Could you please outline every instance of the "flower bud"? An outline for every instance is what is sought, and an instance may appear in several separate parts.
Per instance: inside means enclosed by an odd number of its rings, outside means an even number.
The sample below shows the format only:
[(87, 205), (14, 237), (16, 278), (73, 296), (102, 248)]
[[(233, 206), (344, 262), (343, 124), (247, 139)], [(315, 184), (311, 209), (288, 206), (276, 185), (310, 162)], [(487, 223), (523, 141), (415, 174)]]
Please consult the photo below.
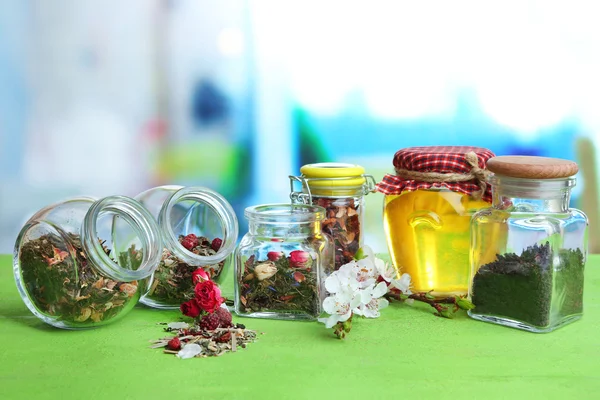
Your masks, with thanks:
[(267, 253), (267, 258), (271, 261), (276, 261), (284, 255), (284, 253), (282, 252), (271, 251)]
[(277, 272), (277, 268), (272, 261), (268, 261), (257, 265), (255, 268), (254, 273), (259, 281), (272, 277)]
[(295, 268), (310, 269), (312, 263), (312, 259), (308, 252), (300, 250), (295, 250), (290, 253), (290, 267)]

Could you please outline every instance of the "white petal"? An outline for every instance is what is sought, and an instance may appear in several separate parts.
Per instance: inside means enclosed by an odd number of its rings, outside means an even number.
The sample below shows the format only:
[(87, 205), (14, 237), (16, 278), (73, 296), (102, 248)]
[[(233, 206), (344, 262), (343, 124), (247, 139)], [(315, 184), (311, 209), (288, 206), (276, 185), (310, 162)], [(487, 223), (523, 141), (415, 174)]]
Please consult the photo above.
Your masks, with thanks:
[(168, 327), (175, 330), (180, 329), (187, 329), (189, 328), (189, 324), (185, 322), (172, 322), (167, 324)]
[(331, 328), (336, 325), (339, 320), (339, 318), (340, 316), (336, 314), (332, 315), (326, 320), (326, 328)]
[(202, 348), (197, 344), (193, 343), (194, 344), (187, 344), (178, 352), (176, 356), (182, 359), (186, 359), (194, 357), (202, 352)]
[(326, 290), (330, 293), (335, 293), (339, 291), (340, 289), (340, 281), (335, 273), (333, 273), (333, 274), (327, 277), (325, 281), (325, 286)]
[(323, 310), (329, 314), (336, 314), (336, 299), (332, 296), (328, 296), (323, 302)]
[(373, 289), (372, 294), (372, 295), (374, 298), (378, 298), (386, 294), (388, 291), (387, 283), (385, 282), (381, 282)]
[(350, 303), (350, 309), (354, 309), (358, 307), (361, 303), (361, 297), (362, 296), (358, 295), (354, 297)]
[(389, 303), (389, 301), (387, 299), (383, 298), (378, 298), (378, 307), (380, 311), (382, 309), (388, 307)]
[(371, 301), (373, 297), (371, 293), (371, 290), (367, 289), (368, 290), (363, 290), (360, 292), (361, 296), (361, 303), (363, 304), (367, 304)]

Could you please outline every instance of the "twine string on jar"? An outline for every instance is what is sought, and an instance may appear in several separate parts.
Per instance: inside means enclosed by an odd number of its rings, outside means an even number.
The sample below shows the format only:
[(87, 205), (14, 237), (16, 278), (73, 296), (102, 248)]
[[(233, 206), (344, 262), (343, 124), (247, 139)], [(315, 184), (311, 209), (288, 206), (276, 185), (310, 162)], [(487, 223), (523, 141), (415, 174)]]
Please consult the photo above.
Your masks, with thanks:
[(461, 182), (475, 180), (480, 189), (481, 190), (471, 194), (476, 199), (480, 199), (486, 191), (487, 185), (486, 179), (491, 174), (487, 169), (479, 167), (477, 155), (471, 151), (465, 154), (465, 159), (471, 167), (471, 170), (467, 173), (449, 173), (427, 172), (414, 171), (397, 168), (395, 170), (397, 176), (404, 179), (420, 181), (432, 183), (453, 182)]

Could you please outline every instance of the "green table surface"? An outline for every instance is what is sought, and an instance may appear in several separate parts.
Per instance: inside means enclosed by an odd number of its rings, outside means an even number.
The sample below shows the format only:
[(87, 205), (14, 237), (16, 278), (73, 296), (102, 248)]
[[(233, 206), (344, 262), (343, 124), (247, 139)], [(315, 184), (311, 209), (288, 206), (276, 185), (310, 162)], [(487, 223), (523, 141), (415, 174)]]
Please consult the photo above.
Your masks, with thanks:
[(149, 341), (166, 336), (158, 323), (177, 321), (180, 317), (179, 311), (159, 311), (139, 305), (122, 320), (94, 330), (70, 331), (57, 329), (43, 323), (31, 314), (22, 301), (14, 284), (11, 257), (0, 255), (0, 399), (296, 399), (346, 399), (415, 398), (424, 399), (447, 398), (479, 399), (502, 398), (600, 398), (600, 255), (590, 256), (586, 267), (585, 298), (585, 313), (582, 319), (551, 333), (536, 334), (473, 320), (463, 314), (452, 320), (433, 317), (428, 306), (396, 304), (384, 309), (379, 319), (358, 319), (347, 340), (337, 340), (324, 325), (316, 322), (282, 321), (234, 317), (234, 322), (241, 322), (263, 334), (245, 349), (219, 357), (182, 360), (149, 347)]

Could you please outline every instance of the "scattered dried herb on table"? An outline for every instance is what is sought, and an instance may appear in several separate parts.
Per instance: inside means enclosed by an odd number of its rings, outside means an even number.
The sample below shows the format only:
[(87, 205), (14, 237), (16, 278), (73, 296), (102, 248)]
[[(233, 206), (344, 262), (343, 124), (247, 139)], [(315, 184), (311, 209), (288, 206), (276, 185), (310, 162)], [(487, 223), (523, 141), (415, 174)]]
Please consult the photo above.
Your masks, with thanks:
[(355, 203), (354, 198), (344, 198), (340, 199), (328, 198), (315, 198), (314, 203), (326, 209), (326, 216), (322, 224), (322, 231), (330, 237), (333, 241), (335, 249), (335, 269), (353, 260), (355, 255), (359, 248), (361, 231), (359, 215), (359, 205)]
[[(165, 304), (173, 305), (179, 307), (180, 304), (194, 297), (194, 283), (192, 279), (192, 274), (199, 267), (190, 265), (182, 261), (174, 255), (168, 249), (164, 249), (161, 260), (153, 275), (149, 290), (145, 296)], [(187, 249), (193, 253), (202, 256), (211, 256), (217, 253), (222, 243), (221, 238), (216, 238), (211, 241), (205, 237), (189, 234), (185, 236), (179, 235), (179, 242)], [(202, 266), (209, 276), (213, 280), (218, 278), (222, 271), (225, 261), (222, 261), (217, 264)]]
[[(112, 318), (125, 308), (136, 295), (138, 287), (137, 281), (127, 282), (119, 282), (99, 274), (94, 267), (90, 266), (78, 235), (68, 234), (76, 257), (73, 261), (71, 254), (65, 249), (63, 240), (56, 235), (48, 234), (29, 241), (22, 246), (20, 254), (21, 274), (31, 300), (41, 312), (65, 322), (81, 324), (87, 323), (91, 325)], [(138, 269), (142, 259), (142, 253), (133, 247), (119, 255), (120, 264), (123, 268)], [(102, 242), (106, 254), (110, 256), (110, 250), (106, 248)]]
[[(553, 257), (550, 245), (547, 241), (543, 246), (536, 245), (529, 247), (519, 256), (513, 253), (498, 255), (496, 261), (483, 265), (473, 277), (472, 301), (476, 308), (476, 314), (510, 318), (540, 327), (545, 327), (551, 324), (551, 304), (553, 294), (563, 296), (560, 312), (560, 317), (582, 312), (582, 307), (584, 262), (582, 253), (579, 249), (571, 250), (561, 250), (559, 254), (560, 265), (555, 272), (551, 261)], [(553, 290), (553, 278), (557, 286)]]
[(311, 272), (312, 266), (314, 262), (308, 253), (300, 250), (295, 250), (287, 258), (281, 253), (269, 252), (268, 260), (256, 261), (253, 255), (245, 262), (244, 269), (239, 281), (240, 311), (244, 313), (265, 312), (278, 312), (296, 314), (304, 313), (316, 317), (319, 313), (319, 299), (315, 272)]

